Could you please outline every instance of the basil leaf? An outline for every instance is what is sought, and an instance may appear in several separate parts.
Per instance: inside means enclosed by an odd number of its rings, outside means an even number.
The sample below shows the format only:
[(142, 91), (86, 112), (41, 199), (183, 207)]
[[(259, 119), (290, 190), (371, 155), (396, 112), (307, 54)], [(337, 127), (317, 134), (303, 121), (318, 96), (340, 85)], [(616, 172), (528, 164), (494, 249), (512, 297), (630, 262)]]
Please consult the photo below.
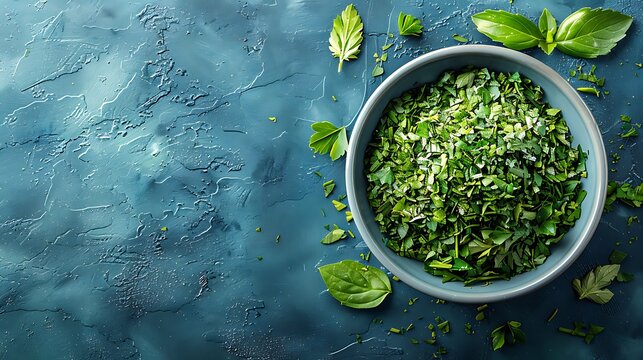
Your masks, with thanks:
[(559, 50), (571, 56), (586, 58), (592, 58), (609, 53), (612, 48), (624, 37), (632, 22), (631, 17), (612, 10), (599, 8), (595, 9), (591, 9), (586, 7), (578, 10), (567, 17), (560, 25), (555, 37), (555, 41)]
[(405, 36), (421, 36), (423, 27), (419, 19), (411, 15), (400, 12), (398, 19), (398, 28), (400, 35)]
[(554, 38), (557, 28), (557, 24), (555, 19), (546, 7), (543, 11), (539, 20), (539, 29), (545, 40), (539, 42), (538, 46), (548, 55), (556, 48), (556, 43), (554, 43)]
[(309, 147), (313, 149), (315, 153), (325, 154), (330, 152), (330, 158), (334, 161), (344, 155), (348, 146), (348, 143), (345, 126), (339, 128), (327, 121), (313, 123), (311, 126), (314, 132), (310, 139)]
[(386, 274), (377, 268), (370, 266), (366, 266), (356, 261), (350, 260), (344, 260), (337, 263), (326, 265), (319, 267), (320, 274), (328, 289), (330, 294), (343, 305), (353, 308), (360, 309), (373, 308), (381, 304), (384, 300), (392, 291), (390, 282)]
[(488, 37), (493, 41), (500, 42), (506, 47), (517, 50), (521, 50), (533, 47), (539, 44), (539, 42), (546, 39), (535, 24), (525, 17), (518, 14), (514, 14), (501, 10), (486, 10), (472, 16), (472, 19), (477, 28), (477, 30)]
[(341, 72), (343, 62), (355, 59), (360, 52), (360, 46), (363, 40), (363, 23), (354, 6), (350, 4), (333, 20), (333, 28), (330, 34), (329, 43), (329, 49), (332, 53), (334, 57), (339, 58), (338, 73)]
[(554, 35), (556, 34), (557, 26), (556, 19), (552, 15), (546, 7), (543, 11), (539, 20), (539, 29), (544, 38), (547, 43), (550, 43), (554, 41)]
[(336, 225), (334, 225), (334, 229), (329, 232), (320, 242), (323, 244), (331, 244), (336, 242), (347, 238), (346, 231), (342, 229), (341, 229)]

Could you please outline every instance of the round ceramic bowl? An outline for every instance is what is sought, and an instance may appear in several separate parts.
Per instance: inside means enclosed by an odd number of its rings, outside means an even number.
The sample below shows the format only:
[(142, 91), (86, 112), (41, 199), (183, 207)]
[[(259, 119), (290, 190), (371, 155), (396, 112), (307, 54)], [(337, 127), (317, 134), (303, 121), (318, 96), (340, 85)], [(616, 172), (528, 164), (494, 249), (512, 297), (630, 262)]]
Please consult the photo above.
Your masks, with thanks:
[[(578, 94), (558, 73), (538, 60), (522, 53), (501, 47), (481, 45), (461, 45), (431, 52), (409, 62), (390, 75), (373, 93), (363, 107), (352, 132), (347, 158), (346, 169), (347, 194), (351, 210), (359, 232), (372, 252), (385, 267), (405, 283), (424, 293), (444, 300), (467, 303), (482, 303), (503, 300), (522, 295), (541, 287), (559, 275), (576, 260), (590, 240), (600, 219), (604, 203), (607, 179), (607, 164), (604, 146), (599, 129), (591, 113)], [(551, 254), (546, 261), (535, 269), (513, 277), (509, 280), (498, 280), (486, 286), (465, 286), (460, 282), (442, 283), (441, 278), (424, 272), (422, 262), (397, 255), (385, 245), (367, 197), (364, 163), (367, 146), (387, 104), (404, 92), (425, 83), (435, 82), (444, 71), (460, 69), (470, 65), (505, 72), (519, 72), (543, 88), (546, 100), (553, 107), (561, 109), (573, 137), (574, 145), (580, 144), (589, 154), (586, 165), (588, 176), (581, 181), (587, 195), (582, 205), (582, 216), (559, 243), (552, 246)]]

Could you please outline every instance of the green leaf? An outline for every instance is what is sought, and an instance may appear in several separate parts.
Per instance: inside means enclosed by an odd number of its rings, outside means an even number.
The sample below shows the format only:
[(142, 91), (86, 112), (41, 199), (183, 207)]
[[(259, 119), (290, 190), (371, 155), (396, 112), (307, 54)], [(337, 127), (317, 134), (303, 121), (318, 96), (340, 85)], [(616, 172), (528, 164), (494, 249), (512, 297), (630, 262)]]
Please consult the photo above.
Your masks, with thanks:
[(372, 73), (372, 75), (373, 77), (377, 77), (382, 75), (384, 74), (384, 70), (382, 66), (378, 64), (373, 68)]
[(330, 153), (330, 157), (334, 161), (344, 155), (348, 146), (348, 143), (345, 126), (339, 128), (327, 121), (313, 123), (311, 126), (314, 132), (310, 139), (309, 147), (313, 149), (315, 153), (323, 154)]
[(393, 183), (394, 179), (394, 174), (391, 168), (392, 167), (386, 167), (376, 172), (375, 175), (379, 180), (381, 184), (387, 184), (391, 185)]
[(407, 36), (421, 36), (423, 27), (419, 19), (411, 15), (400, 12), (398, 19), (398, 28), (400, 35)]
[(613, 250), (609, 256), (608, 260), (610, 264), (620, 264), (627, 258), (628, 254), (624, 252), (617, 250)]
[(555, 37), (555, 41), (559, 50), (569, 55), (584, 58), (595, 58), (598, 56), (608, 54), (618, 41), (625, 37), (625, 35), (632, 23), (632, 18), (613, 10), (599, 8), (593, 9), (586, 7), (579, 10), (569, 15), (560, 25)]
[(613, 293), (607, 289), (605, 289), (617, 276), (621, 266), (617, 264), (612, 264), (610, 265), (598, 266), (587, 274), (582, 280), (578, 279), (574, 279), (572, 283), (573, 287), (579, 296), (579, 299), (587, 298), (599, 304), (604, 304), (611, 300)]
[(343, 203), (339, 201), (335, 200), (332, 200), (332, 203), (334, 207), (335, 207), (337, 211), (341, 211), (345, 209), (347, 206)]
[(465, 72), (461, 74), (456, 78), (455, 86), (459, 88), (465, 87), (469, 87), (472, 85), (475, 78), (475, 73), (473, 72)]
[(330, 34), (329, 43), (329, 49), (335, 58), (339, 58), (338, 72), (341, 72), (343, 62), (355, 59), (360, 52), (360, 46), (363, 40), (363, 23), (354, 6), (350, 4), (333, 20), (333, 28)]
[(350, 260), (344, 260), (340, 262), (319, 267), (320, 274), (328, 289), (330, 294), (343, 305), (353, 308), (360, 309), (373, 308), (381, 304), (384, 300), (392, 291), (390, 282), (386, 274), (377, 268), (370, 266), (366, 266), (358, 262)]
[(552, 15), (547, 8), (544, 8), (539, 21), (539, 29), (544, 38), (546, 43), (551, 43), (554, 41), (554, 37), (556, 33), (557, 28), (557, 24), (555, 19)]
[(527, 49), (538, 45), (540, 41), (546, 40), (535, 24), (525, 17), (518, 14), (514, 14), (501, 10), (486, 10), (472, 16), (472, 19), (477, 28), (477, 30), (488, 37), (493, 41), (500, 42), (505, 46), (512, 49), (519, 50)]
[(335, 185), (334, 180), (330, 180), (324, 183), (323, 182), (324, 196), (327, 197), (332, 193), (335, 188), (336, 184)]
[(469, 41), (468, 39), (461, 36), (457, 34), (453, 34), (452, 37), (455, 40), (462, 43), (465, 43)]
[(341, 229), (336, 225), (334, 225), (334, 229), (329, 232), (320, 242), (323, 244), (331, 244), (336, 242), (347, 238), (347, 235), (345, 230)]

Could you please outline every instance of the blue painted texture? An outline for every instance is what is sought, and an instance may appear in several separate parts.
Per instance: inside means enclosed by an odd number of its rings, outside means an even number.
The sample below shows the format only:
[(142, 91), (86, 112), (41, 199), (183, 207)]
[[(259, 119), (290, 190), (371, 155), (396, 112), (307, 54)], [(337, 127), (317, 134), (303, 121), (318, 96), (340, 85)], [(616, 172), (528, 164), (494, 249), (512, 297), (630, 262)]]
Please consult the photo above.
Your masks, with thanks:
[[(491, 43), (474, 29), (469, 16), (488, 7), (517, 11), (535, 19), (546, 6), (559, 21), (581, 6), (604, 6), (630, 14), (636, 19), (627, 36), (611, 54), (588, 62), (557, 53), (547, 56), (537, 49), (526, 51), (566, 76), (577, 65), (597, 65), (596, 75), (605, 77), (609, 95), (599, 98), (583, 95), (600, 125), (609, 154), (618, 150), (620, 161), (611, 165), (613, 179), (640, 182), (641, 149), (639, 141), (618, 139), (620, 113), (640, 123), (643, 116), (640, 61), (643, 48), (640, 22), (643, 7), (639, 1), (464, 1), (353, 1), (364, 19), (366, 36), (360, 58), (345, 64), (341, 75), (326, 46), (332, 20), (347, 4), (322, 0), (192, 0), (188, 1), (4, 0), (0, 4), (0, 264), (0, 359), (202, 359), (362, 359), (430, 358), (436, 346), (410, 343), (430, 337), (426, 325), (437, 315), (451, 322), (451, 333), (438, 335), (438, 343), (449, 351), (443, 358), (604, 359), (643, 358), (643, 233), (639, 222), (627, 227), (626, 217), (643, 213), (623, 206), (604, 216), (596, 234), (581, 258), (562, 277), (529, 296), (490, 305), (485, 321), (475, 321), (475, 305), (442, 304), (400, 283), (394, 283), (394, 294), (378, 309), (362, 311), (341, 307), (326, 291), (315, 267), (343, 259), (356, 259), (368, 250), (359, 237), (329, 246), (318, 244), (330, 223), (354, 230), (323, 196), (322, 181), (333, 178), (338, 184), (335, 195), (344, 193), (344, 160), (333, 162), (326, 156), (313, 156), (308, 147), (311, 121), (326, 120), (349, 125), (365, 99), (382, 80), (372, 78), (373, 56), (396, 29), (397, 14), (402, 10), (422, 18), (426, 30), (420, 39), (394, 38), (384, 77), (412, 58), (433, 49), (457, 45), (451, 37), (455, 32), (477, 43)], [(615, 298), (605, 306), (577, 300), (569, 282), (602, 262), (615, 247), (630, 254), (622, 268), (636, 277), (632, 283), (611, 285)], [(507, 319), (521, 321), (528, 342), (492, 353), (488, 332)], [(571, 326), (577, 320), (607, 327), (592, 344), (557, 332), (557, 326)], [(416, 327), (405, 335), (388, 334), (388, 329), (412, 324)], [(473, 323), (474, 335), (464, 334), (464, 322)], [(550, 324), (545, 320), (556, 307), (560, 312)], [(364, 342), (354, 344), (358, 332)]]

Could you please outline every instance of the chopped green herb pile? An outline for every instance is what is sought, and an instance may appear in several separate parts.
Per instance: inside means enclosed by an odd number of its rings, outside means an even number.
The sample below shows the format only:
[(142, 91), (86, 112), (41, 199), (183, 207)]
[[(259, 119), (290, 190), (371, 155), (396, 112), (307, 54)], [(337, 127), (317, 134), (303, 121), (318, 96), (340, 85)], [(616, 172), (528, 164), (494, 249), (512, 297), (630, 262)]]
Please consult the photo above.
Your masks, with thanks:
[(456, 280), (468, 283), (498, 279), (506, 279), (542, 264), (550, 253), (549, 246), (559, 241), (580, 216), (580, 204), (587, 193), (581, 189), (580, 180), (586, 176), (585, 163), (586, 155), (580, 147), (572, 148), (569, 130), (559, 110), (544, 104), (542, 89), (518, 74), (493, 73), (485, 69), (468, 69), (461, 72), (445, 72), (435, 84), (427, 84), (405, 93), (389, 103), (369, 145), (366, 161), (369, 201), (376, 214), (375, 219), (386, 238), (388, 247), (400, 255), (425, 262), (425, 270), (448, 281)]

